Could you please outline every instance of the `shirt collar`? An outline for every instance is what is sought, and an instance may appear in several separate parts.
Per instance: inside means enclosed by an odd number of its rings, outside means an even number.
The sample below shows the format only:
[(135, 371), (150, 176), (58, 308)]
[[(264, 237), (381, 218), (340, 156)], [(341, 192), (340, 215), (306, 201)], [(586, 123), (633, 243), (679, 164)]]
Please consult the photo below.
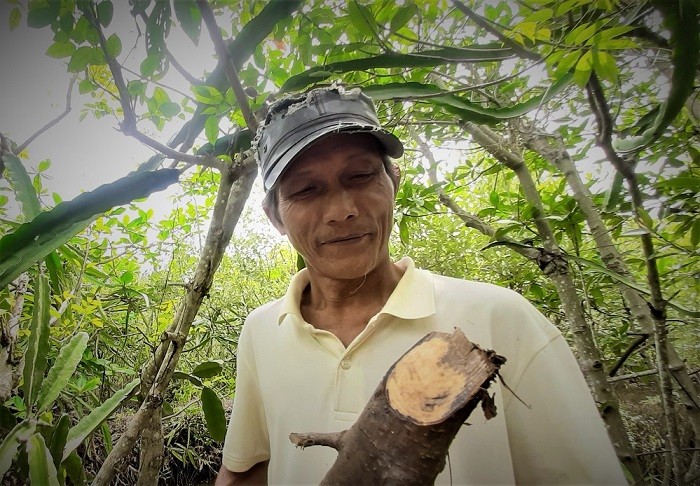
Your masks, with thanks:
[[(403, 319), (415, 319), (429, 316), (435, 314), (434, 288), (432, 276), (429, 272), (416, 268), (413, 260), (409, 257), (404, 257), (395, 264), (405, 270), (404, 274), (382, 309), (379, 314), (388, 314)], [(303, 322), (300, 309), (301, 294), (309, 282), (308, 269), (302, 269), (292, 279), (282, 303), (278, 324), (282, 322), (287, 315), (293, 315)]]

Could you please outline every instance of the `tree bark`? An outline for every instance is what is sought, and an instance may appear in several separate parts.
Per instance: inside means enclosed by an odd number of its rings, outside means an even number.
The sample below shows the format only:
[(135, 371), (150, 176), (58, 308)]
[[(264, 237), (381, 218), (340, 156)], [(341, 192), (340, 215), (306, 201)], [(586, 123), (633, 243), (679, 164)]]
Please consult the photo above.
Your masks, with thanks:
[(29, 278), (27, 273), (23, 273), (16, 280), (15, 299), (8, 320), (0, 323), (0, 402), (3, 402), (12, 395), (12, 392), (16, 385), (20, 368), (18, 367), (19, 361), (15, 356), (15, 346), (17, 341), (19, 326), (19, 320), (21, 316), (24, 301), (24, 297), (28, 286)]
[(492, 351), (487, 351), (470, 342), (460, 329), (456, 329), (453, 333), (433, 332), (424, 337), (397, 361), (387, 372), (357, 421), (349, 430), (337, 433), (292, 433), (289, 439), (299, 447), (318, 445), (330, 446), (338, 450), (338, 457), (322, 481), (322, 485), (387, 484), (416, 485), (432, 484), (445, 465), (449, 446), (465, 421), (480, 402), (488, 419), (495, 416), (495, 408), (487, 389), (506, 359)]
[(162, 406), (156, 408), (145, 428), (142, 432), (140, 444), (139, 477), (138, 477), (137, 486), (150, 486), (158, 484), (158, 479), (164, 456), (164, 438), (162, 430)]

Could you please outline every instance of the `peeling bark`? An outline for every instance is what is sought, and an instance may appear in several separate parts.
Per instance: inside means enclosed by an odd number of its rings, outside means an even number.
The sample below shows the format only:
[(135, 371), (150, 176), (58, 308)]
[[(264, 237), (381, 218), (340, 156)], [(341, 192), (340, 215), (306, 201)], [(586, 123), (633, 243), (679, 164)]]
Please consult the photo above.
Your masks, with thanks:
[(484, 350), (469, 341), (460, 329), (456, 329), (452, 334), (437, 332), (430, 333), (418, 342), (389, 369), (355, 424), (347, 431), (336, 433), (292, 433), (289, 439), (299, 447), (322, 445), (338, 449), (338, 457), (322, 481), (322, 485), (390, 484), (415, 485), (432, 484), (445, 465), (449, 446), (468, 417), (480, 402), (485, 409), (487, 418), (495, 416), (495, 409), (487, 390), (505, 359), (494, 352)]

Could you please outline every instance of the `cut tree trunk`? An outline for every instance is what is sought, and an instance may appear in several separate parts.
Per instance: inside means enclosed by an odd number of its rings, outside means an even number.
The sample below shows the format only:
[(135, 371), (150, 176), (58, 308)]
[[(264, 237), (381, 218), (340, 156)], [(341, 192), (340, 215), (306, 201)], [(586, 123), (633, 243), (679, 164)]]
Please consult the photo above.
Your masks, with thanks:
[(338, 450), (338, 457), (323, 480), (321, 485), (390, 484), (415, 485), (432, 484), (444, 467), (449, 446), (462, 426), (480, 401), (487, 418), (495, 416), (496, 410), (487, 389), (506, 359), (492, 351), (484, 350), (469, 341), (460, 329), (456, 329), (452, 334), (439, 332), (430, 333), (418, 342), (392, 366), (384, 377), (357, 421), (349, 430), (337, 433), (290, 433), (290, 440), (299, 447), (318, 445), (330, 446)]

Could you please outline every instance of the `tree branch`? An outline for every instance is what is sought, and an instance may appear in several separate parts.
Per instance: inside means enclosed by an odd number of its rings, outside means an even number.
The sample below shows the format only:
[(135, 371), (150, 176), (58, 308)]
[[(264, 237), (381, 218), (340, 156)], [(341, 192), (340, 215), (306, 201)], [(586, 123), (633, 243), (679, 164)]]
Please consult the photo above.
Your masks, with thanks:
[(244, 118), (248, 127), (253, 134), (257, 133), (258, 123), (248, 103), (248, 98), (245, 93), (236, 69), (232, 61), (227, 47), (224, 42), (208, 1), (204, 0), (197, 0), (197, 4), (201, 12), (202, 18), (206, 25), (215, 48), (218, 58), (223, 64), (224, 70), (233, 90), (235, 96)]
[(169, 61), (175, 68), (183, 77), (187, 81), (191, 84), (195, 86), (202, 84), (202, 81), (198, 79), (191, 74), (186, 70), (184, 68), (167, 48), (164, 44), (163, 49)]
[(452, 0), (453, 5), (465, 15), (473, 21), (480, 27), (484, 29), (488, 32), (493, 35), (505, 45), (510, 47), (519, 57), (539, 62), (543, 60), (540, 55), (527, 49), (517, 42), (509, 38), (495, 28), (485, 19), (479, 15), (459, 0)]
[(119, 94), (119, 99), (125, 119), (120, 123), (121, 131), (126, 135), (135, 138), (146, 145), (159, 151), (173, 160), (214, 168), (220, 171), (225, 170), (225, 164), (215, 157), (205, 156), (195, 156), (178, 151), (163, 144), (149, 137), (138, 130), (135, 112), (131, 104), (131, 99), (122, 72), (121, 67), (114, 57), (110, 55), (107, 49), (107, 42), (100, 24), (97, 19), (91, 3), (89, 8), (84, 9), (85, 16), (98, 33), (100, 46), (113, 78), (114, 82)]
[(15, 149), (14, 153), (17, 155), (27, 148), (27, 146), (38, 137), (61, 121), (72, 110), (71, 106), (72, 90), (77, 76), (73, 76), (70, 80), (66, 96), (66, 106), (64, 111), (55, 118), (41, 128)]

